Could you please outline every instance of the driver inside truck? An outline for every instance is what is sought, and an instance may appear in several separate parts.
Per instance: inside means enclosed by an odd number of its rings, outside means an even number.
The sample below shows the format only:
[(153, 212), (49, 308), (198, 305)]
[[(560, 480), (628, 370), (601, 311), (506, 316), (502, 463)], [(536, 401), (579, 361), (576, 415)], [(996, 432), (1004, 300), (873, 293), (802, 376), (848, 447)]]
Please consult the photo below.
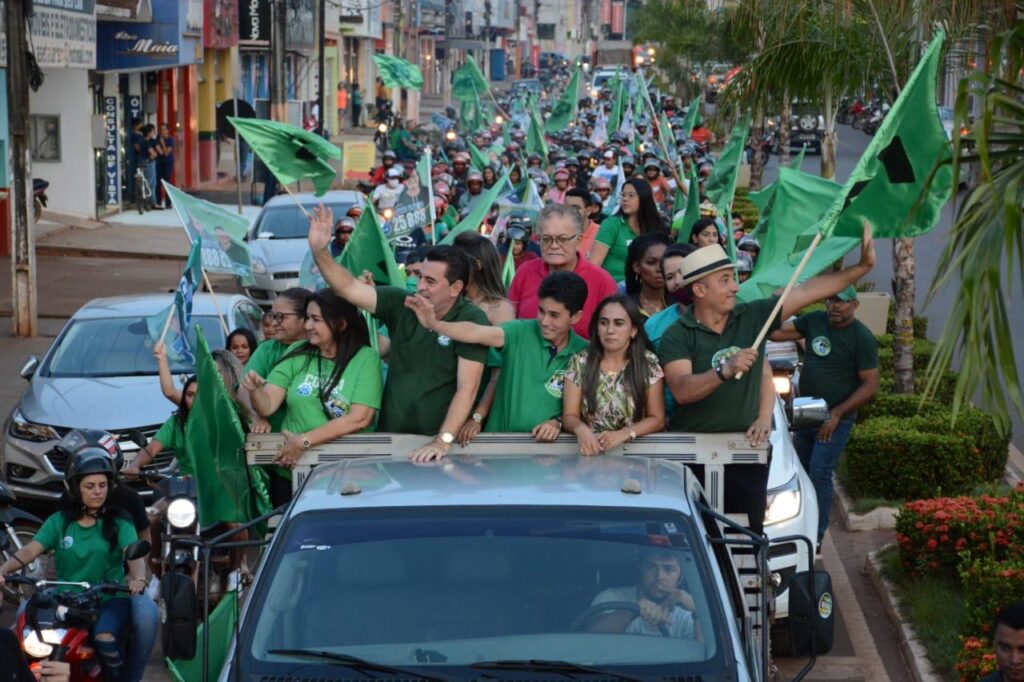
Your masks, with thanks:
[(659, 636), (702, 641), (700, 629), (695, 617), (695, 605), (693, 597), (683, 588), (682, 562), (678, 552), (665, 549), (649, 548), (642, 551), (638, 568), (640, 581), (635, 585), (606, 589), (595, 596), (591, 603), (592, 608), (605, 603), (624, 602), (637, 604), (636, 610), (610, 608), (606, 613), (594, 618), (588, 628), (588, 632), (618, 633)]

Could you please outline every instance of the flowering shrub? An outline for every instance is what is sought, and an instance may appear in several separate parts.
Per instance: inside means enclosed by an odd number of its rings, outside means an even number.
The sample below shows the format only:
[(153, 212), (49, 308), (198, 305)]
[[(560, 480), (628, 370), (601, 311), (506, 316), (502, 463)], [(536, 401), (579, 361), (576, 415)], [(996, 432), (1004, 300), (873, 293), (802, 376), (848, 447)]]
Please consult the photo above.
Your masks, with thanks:
[(963, 638), (963, 647), (959, 654), (956, 669), (960, 676), (961, 682), (976, 682), (982, 677), (996, 670), (996, 655), (986, 640), (972, 636)]
[(1000, 560), (989, 556), (973, 558), (965, 553), (960, 570), (960, 577), (964, 590), (965, 620), (963, 629), (965, 633), (987, 638), (991, 637), (991, 624), (999, 610), (1010, 604), (1024, 601), (1024, 556), (1015, 556)]
[[(993, 419), (985, 413), (972, 407), (963, 407), (954, 424), (949, 408), (926, 402), (925, 412), (912, 417), (881, 416), (865, 420), (854, 427), (845, 450), (847, 469), (853, 493), (858, 496), (908, 500), (968, 492), (979, 484), (999, 481), (1005, 466), (1009, 435), (999, 433)], [(889, 407), (899, 414), (917, 408), (915, 397), (883, 398)]]
[(1024, 515), (1024, 483), (1006, 496), (989, 496), (924, 499), (906, 503), (897, 515), (897, 540), (903, 565), (913, 575), (944, 575), (956, 579), (963, 554), (982, 556), (993, 562), (1008, 560), (1024, 561), (1024, 528), (1020, 528)]

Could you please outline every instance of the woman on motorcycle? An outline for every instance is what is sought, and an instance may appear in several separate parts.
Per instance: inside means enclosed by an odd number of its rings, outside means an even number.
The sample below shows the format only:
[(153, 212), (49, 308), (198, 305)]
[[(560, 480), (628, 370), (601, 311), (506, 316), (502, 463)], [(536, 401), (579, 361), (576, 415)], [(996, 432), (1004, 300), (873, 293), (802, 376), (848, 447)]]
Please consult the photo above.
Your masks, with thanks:
[[(125, 579), (123, 552), (125, 548), (137, 539), (136, 531), (129, 520), (105, 503), (116, 481), (113, 460), (106, 450), (98, 447), (81, 449), (65, 469), (65, 484), (68, 494), (59, 511), (49, 517), (32, 540), (0, 567), (0, 586), (4, 581), (4, 575), (21, 568), (46, 552), (53, 552), (58, 581), (86, 582), (92, 585), (105, 582), (120, 583)], [(131, 619), (131, 601), (125, 597), (103, 597), (102, 607), (91, 634), (106, 680), (122, 681), (124, 664), (123, 639)], [(127, 586), (132, 595), (140, 594), (147, 586), (144, 558), (127, 562), (131, 578)]]

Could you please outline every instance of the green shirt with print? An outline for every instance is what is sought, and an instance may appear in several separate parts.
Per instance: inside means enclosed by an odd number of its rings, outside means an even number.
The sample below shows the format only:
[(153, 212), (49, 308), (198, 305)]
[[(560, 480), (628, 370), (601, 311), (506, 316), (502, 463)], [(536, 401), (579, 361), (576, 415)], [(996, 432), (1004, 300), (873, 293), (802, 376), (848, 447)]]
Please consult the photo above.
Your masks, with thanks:
[(500, 325), (505, 335), (505, 343), (500, 352), (502, 363), (494, 402), (484, 430), (488, 432), (529, 432), (538, 424), (561, 415), (562, 406), (563, 379), (570, 358), (576, 353), (587, 348), (587, 342), (570, 330), (568, 344), (555, 353), (552, 344), (542, 337), (538, 320), (509, 320)]
[(861, 384), (858, 372), (878, 368), (878, 346), (875, 338), (863, 323), (855, 319), (846, 327), (834, 327), (829, 325), (826, 311), (815, 311), (802, 316), (794, 321), (795, 328), (805, 339), (804, 365), (800, 375), (800, 395), (824, 398), (831, 408), (845, 401)]
[[(713, 369), (722, 359), (726, 360), (740, 350), (751, 347), (764, 324), (768, 320), (777, 301), (777, 296), (752, 302), (737, 304), (731, 313), (721, 334), (714, 331), (697, 321), (692, 304), (687, 308), (682, 317), (665, 332), (659, 346), (659, 358), (663, 367), (676, 360), (691, 360), (693, 374), (697, 375)], [(754, 366), (739, 379), (732, 379), (721, 384), (702, 400), (677, 406), (673, 411), (669, 420), (669, 430), (712, 433), (746, 431), (756, 419), (759, 413), (764, 351), (763, 345)], [(777, 330), (780, 325), (780, 316), (776, 314), (769, 331)]]
[(187, 449), (187, 443), (182, 425), (176, 415), (172, 415), (160, 428), (153, 437), (153, 441), (159, 441), (164, 449), (169, 449), (174, 451), (178, 464), (179, 473), (184, 476), (195, 476), (195, 467), (191, 455)]
[[(297, 434), (305, 433), (327, 423), (325, 408), (336, 418), (342, 417), (349, 413), (353, 404), (365, 405), (375, 410), (380, 408), (382, 392), (382, 370), (380, 356), (370, 346), (364, 346), (350, 359), (325, 404), (321, 404), (320, 387), (329, 380), (336, 367), (335, 361), (301, 352), (279, 361), (268, 377), (268, 383), (280, 387), (286, 391), (285, 401), (287, 408), (282, 429)], [(300, 348), (308, 342), (300, 342), (292, 346), (292, 350)], [(363, 431), (373, 431), (372, 425)]]
[[(405, 298), (411, 294), (400, 288), (382, 286), (376, 288), (377, 298), (375, 316), (388, 326), (391, 342), (388, 373), (377, 430), (388, 432), (436, 435), (443, 422), (457, 389), (457, 367), (459, 357), (483, 364), (487, 357), (487, 346), (457, 342), (428, 330), (420, 325), (414, 312), (404, 306)], [(452, 322), (467, 321), (482, 325), (490, 324), (484, 312), (461, 296), (442, 320)]]
[(608, 252), (601, 266), (609, 273), (615, 282), (621, 282), (625, 280), (625, 267), (627, 259), (629, 245), (637, 236), (630, 228), (627, 220), (619, 215), (612, 215), (605, 219), (601, 224), (594, 241), (608, 247)]
[[(77, 521), (68, 522), (64, 514), (59, 511), (47, 518), (33, 539), (41, 544), (46, 552), (54, 552), (57, 579), (62, 581), (98, 583), (103, 582), (124, 582), (123, 558), (123, 549), (137, 540), (137, 533), (129, 520), (121, 518), (114, 519), (117, 531), (117, 548), (112, 549), (102, 532), (102, 524), (110, 522), (100, 519), (90, 527), (84, 527)], [(109, 599), (114, 595), (105, 595), (103, 599)]]
[[(267, 379), (274, 367), (287, 350), (288, 346), (274, 339), (261, 342), (254, 353), (250, 357), (244, 368), (243, 376), (254, 370), (262, 378)], [(276, 412), (267, 418), (273, 432), (280, 432), (287, 413), (287, 405), (283, 404)]]

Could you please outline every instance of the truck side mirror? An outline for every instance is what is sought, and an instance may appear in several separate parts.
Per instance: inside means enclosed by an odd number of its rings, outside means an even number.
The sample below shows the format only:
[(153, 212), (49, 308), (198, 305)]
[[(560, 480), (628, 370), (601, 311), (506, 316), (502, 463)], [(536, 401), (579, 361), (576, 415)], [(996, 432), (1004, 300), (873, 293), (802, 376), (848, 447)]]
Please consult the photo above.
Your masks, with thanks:
[(806, 397), (801, 397), (793, 399), (791, 426), (795, 430), (815, 428), (825, 423), (830, 417), (830, 411), (825, 400), (820, 398)]
[(790, 653), (795, 656), (816, 656), (826, 654), (832, 649), (834, 638), (835, 605), (830, 574), (823, 571), (814, 571), (813, 578), (810, 571), (794, 573), (789, 585), (789, 640), (792, 648)]

